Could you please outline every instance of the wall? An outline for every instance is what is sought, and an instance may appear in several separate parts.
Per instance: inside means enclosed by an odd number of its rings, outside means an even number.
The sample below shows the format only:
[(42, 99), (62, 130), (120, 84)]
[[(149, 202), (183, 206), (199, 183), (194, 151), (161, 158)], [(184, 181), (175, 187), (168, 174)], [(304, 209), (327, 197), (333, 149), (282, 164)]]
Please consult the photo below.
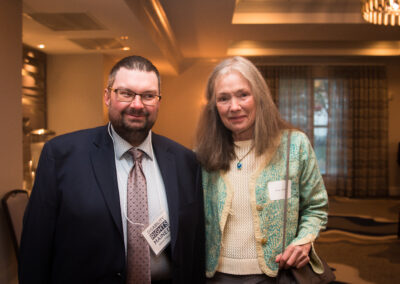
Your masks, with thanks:
[[(112, 57), (100, 55), (48, 55), (47, 79), (48, 128), (55, 131), (57, 135), (77, 130), (101, 125), (107, 122), (107, 111), (103, 102), (103, 95), (109, 71), (117, 60)], [(207, 79), (215, 64), (209, 61), (192, 61), (179, 76), (161, 74), (161, 85), (162, 99), (158, 119), (154, 128), (155, 132), (169, 137), (190, 148), (193, 148), (194, 137), (198, 119), (204, 99), (204, 92)]]
[[(108, 76), (113, 66), (117, 63), (119, 59), (109, 56), (105, 55), (103, 59), (103, 93), (104, 95), (104, 90), (107, 86), (108, 80)], [(103, 124), (108, 123), (108, 109), (103, 100)]]
[(166, 136), (184, 145), (189, 148), (193, 148), (196, 129), (198, 121), (202, 108), (205, 103), (205, 91), (207, 80), (216, 63), (208, 61), (201, 61), (200, 60), (191, 63), (179, 76), (162, 76), (161, 87), (162, 97), (158, 119), (153, 130), (158, 133)]
[(398, 149), (400, 141), (400, 79), (400, 66), (399, 62), (395, 62), (392, 64), (388, 64), (387, 68), (389, 96), (389, 123), (388, 127), (389, 135), (388, 139), (389, 141), (389, 191), (390, 195), (400, 195), (400, 166), (397, 162), (398, 154)]
[[(9, 190), (22, 187), (22, 117), (21, 94), (22, 43), (22, 0), (0, 0), (0, 60), (1, 64), (0, 73), (0, 84), (1, 88), (0, 97), (1, 104), (0, 121), (0, 128), (2, 133), (0, 141), (0, 198)], [(3, 208), (0, 208), (0, 283), (8, 284), (11, 283), (17, 283), (17, 271), (16, 258), (11, 241), (8, 227), (3, 212)]]
[[(115, 58), (98, 55), (51, 55), (47, 57), (49, 62), (48, 71), (48, 82), (49, 128), (54, 130), (59, 134), (75, 130), (104, 124), (107, 120), (107, 111), (104, 107), (102, 97), (108, 74), (112, 66), (116, 62)], [(193, 148), (197, 123), (205, 100), (204, 95), (207, 79), (216, 63), (204, 60), (198, 60), (190, 63), (179, 76), (161, 74), (162, 80), (161, 89), (162, 97), (158, 120), (153, 129), (157, 133), (167, 136), (189, 148)], [(397, 61), (388, 64), (389, 110), (389, 182), (391, 195), (400, 195), (400, 168), (397, 164), (397, 146), (400, 141), (400, 131), (399, 127), (400, 121), (400, 88), (400, 68)], [(362, 60), (354, 64), (366, 64)], [(316, 62), (310, 61), (305, 64), (316, 64)], [(382, 64), (382, 61), (372, 63)]]
[(47, 79), (48, 128), (56, 132), (57, 135), (77, 130), (98, 126), (104, 124), (102, 99), (103, 91), (103, 55), (99, 54), (89, 54), (85, 55), (48, 55)]
[[(190, 148), (194, 147), (194, 138), (197, 124), (201, 109), (205, 101), (204, 95), (206, 84), (208, 77), (216, 63), (208, 61), (198, 61), (194, 63), (178, 76), (162, 76), (162, 90), (163, 96), (158, 120), (153, 130), (167, 136)], [(389, 192), (391, 196), (400, 196), (400, 167), (397, 163), (397, 158), (398, 144), (400, 141), (400, 82), (400, 65), (398, 60), (388, 60), (379, 58), (369, 64), (379, 64), (386, 63), (387, 68), (389, 99), (389, 124), (388, 128), (389, 132)], [(352, 64), (366, 64), (362, 58), (360, 61)], [(316, 62), (311, 61), (303, 64), (315, 64)], [(332, 62), (327, 62), (327, 64), (332, 64)], [(346, 62), (341, 62), (341, 64), (346, 64)]]

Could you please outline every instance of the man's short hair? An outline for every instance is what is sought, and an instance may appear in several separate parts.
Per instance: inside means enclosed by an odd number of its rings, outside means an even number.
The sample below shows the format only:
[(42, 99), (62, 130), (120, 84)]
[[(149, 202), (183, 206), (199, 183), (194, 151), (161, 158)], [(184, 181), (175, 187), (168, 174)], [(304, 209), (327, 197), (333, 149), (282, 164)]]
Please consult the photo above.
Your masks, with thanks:
[(107, 88), (111, 88), (113, 86), (117, 72), (122, 68), (125, 68), (129, 70), (135, 70), (147, 72), (153, 72), (156, 74), (158, 81), (158, 88), (160, 93), (160, 87), (161, 83), (160, 76), (158, 69), (152, 64), (152, 62), (145, 58), (141, 56), (133, 55), (135, 56), (129, 56), (122, 59), (113, 66), (108, 77), (108, 81)]

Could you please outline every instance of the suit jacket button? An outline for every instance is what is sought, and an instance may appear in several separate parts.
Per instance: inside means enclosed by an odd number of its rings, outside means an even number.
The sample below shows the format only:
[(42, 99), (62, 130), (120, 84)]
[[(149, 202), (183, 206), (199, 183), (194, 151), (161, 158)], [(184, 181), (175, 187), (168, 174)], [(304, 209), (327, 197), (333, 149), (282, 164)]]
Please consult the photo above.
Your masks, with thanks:
[(263, 210), (263, 206), (261, 205), (257, 205), (256, 208), (258, 211), (262, 211)]
[(119, 272), (115, 274), (119, 277), (120, 277), (123, 275)]
[(262, 238), (261, 240), (261, 244), (264, 245), (267, 243), (267, 239), (266, 238)]

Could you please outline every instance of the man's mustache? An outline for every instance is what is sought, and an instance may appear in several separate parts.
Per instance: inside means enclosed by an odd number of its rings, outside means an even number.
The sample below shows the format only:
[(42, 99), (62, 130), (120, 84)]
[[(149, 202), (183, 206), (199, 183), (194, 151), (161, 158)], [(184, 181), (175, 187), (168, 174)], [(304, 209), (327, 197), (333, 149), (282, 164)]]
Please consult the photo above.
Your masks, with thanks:
[(128, 110), (125, 110), (124, 109), (123, 114), (133, 115), (142, 116), (148, 116), (149, 114), (148, 112), (142, 109), (143, 110), (139, 110), (132, 109)]

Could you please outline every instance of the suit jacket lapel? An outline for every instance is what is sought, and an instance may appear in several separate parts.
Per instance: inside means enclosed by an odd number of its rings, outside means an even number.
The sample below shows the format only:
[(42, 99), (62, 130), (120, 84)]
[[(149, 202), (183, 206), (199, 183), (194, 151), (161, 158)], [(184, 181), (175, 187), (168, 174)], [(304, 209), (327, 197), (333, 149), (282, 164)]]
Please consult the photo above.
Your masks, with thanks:
[(178, 173), (176, 168), (175, 157), (161, 141), (159, 135), (152, 133), (152, 140), (153, 148), (162, 177), (164, 182), (167, 199), (169, 214), (170, 223), (171, 239), (171, 248), (173, 253), (175, 247), (177, 236), (179, 224), (179, 198), (178, 183), (177, 179)]
[(112, 140), (108, 133), (108, 128), (104, 127), (94, 141), (94, 146), (90, 154), (91, 159), (94, 172), (98, 182), (98, 185), (103, 195), (111, 215), (120, 234), (123, 240), (123, 234), (121, 214), (118, 185), (116, 175), (115, 158)]

